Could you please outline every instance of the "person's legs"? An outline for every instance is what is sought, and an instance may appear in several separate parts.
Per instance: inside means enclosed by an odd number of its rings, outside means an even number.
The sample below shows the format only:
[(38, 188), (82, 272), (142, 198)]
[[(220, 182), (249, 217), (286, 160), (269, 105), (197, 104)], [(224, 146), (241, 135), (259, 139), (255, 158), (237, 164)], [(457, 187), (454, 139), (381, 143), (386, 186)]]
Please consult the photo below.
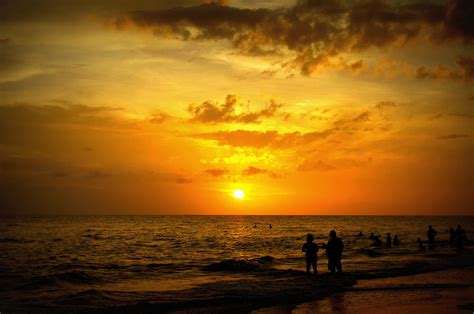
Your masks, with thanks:
[(306, 273), (308, 273), (309, 275), (311, 266), (311, 261), (310, 259), (306, 259)]
[(330, 272), (333, 272), (331, 273), (335, 272), (335, 263), (333, 259), (333, 258), (328, 257), (328, 270), (330, 270)]
[(342, 272), (342, 265), (341, 260), (339, 257), (336, 264), (336, 269), (337, 267), (338, 272)]
[(317, 272), (317, 260), (316, 259), (312, 261), (312, 264), (315, 275)]

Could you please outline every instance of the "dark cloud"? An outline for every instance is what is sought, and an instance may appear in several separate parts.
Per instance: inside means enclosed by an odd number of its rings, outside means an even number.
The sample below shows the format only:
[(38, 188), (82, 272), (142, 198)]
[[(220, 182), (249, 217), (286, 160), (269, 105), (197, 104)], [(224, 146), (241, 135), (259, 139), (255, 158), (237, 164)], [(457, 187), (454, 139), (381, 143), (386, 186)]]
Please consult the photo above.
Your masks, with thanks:
[(307, 159), (297, 167), (297, 170), (302, 171), (325, 171), (334, 170), (335, 168), (336, 167), (332, 166), (321, 160), (313, 160)]
[(230, 172), (226, 169), (213, 168), (211, 169), (206, 169), (205, 172), (207, 174), (214, 177), (220, 177), (229, 173)]
[(466, 82), (474, 82), (474, 58), (470, 57), (462, 56), (456, 60), (457, 69), (451, 69), (444, 65), (437, 65), (434, 69), (430, 69), (425, 66), (421, 66), (416, 69), (415, 73), (415, 77), (419, 79), (441, 79), (462, 80)]
[(444, 140), (449, 140), (453, 139), (466, 138), (470, 136), (466, 134), (449, 134), (447, 135), (438, 136), (437, 139)]
[(262, 169), (251, 166), (242, 171), (242, 174), (246, 176), (250, 176), (254, 175), (267, 173), (267, 170)]
[(262, 118), (269, 118), (275, 116), (276, 112), (282, 105), (272, 100), (269, 103), (267, 107), (259, 111), (253, 112), (247, 112), (236, 114), (235, 111), (237, 104), (236, 96), (232, 95), (227, 95), (225, 102), (221, 105), (206, 101), (199, 105), (189, 105), (188, 110), (192, 115), (191, 121), (196, 122), (210, 123), (211, 124), (227, 122), (252, 123), (259, 123)]
[(368, 111), (364, 111), (352, 118), (348, 119), (340, 119), (334, 122), (334, 124), (337, 128), (342, 129), (352, 129), (357, 127), (361, 124), (370, 120), (370, 112)]
[(376, 109), (383, 110), (386, 108), (390, 108), (395, 107), (398, 105), (394, 102), (390, 101), (381, 101), (377, 103), (376, 102), (375, 107)]
[[(86, 17), (97, 16), (108, 16), (120, 14), (124, 12), (140, 9), (145, 10), (155, 10), (166, 9), (177, 6), (184, 6), (197, 5), (204, 2), (200, 0), (137, 0), (133, 1), (125, 0), (64, 0), (60, 1), (52, 0), (0, 0), (0, 24), (30, 21), (59, 21), (79, 19)], [(214, 1), (218, 3), (223, 1)]]
[[(150, 30), (157, 36), (185, 40), (228, 40), (237, 52), (250, 55), (271, 53), (278, 54), (283, 50), (293, 51), (295, 58), (283, 65), (299, 69), (303, 75), (310, 75), (321, 65), (329, 64), (330, 59), (346, 52), (366, 50), (372, 47), (384, 47), (405, 42), (419, 36), (431, 37), (437, 43), (458, 39), (464, 42), (471, 42), (474, 38), (473, 19), (473, 2), (468, 0), (452, 0), (445, 4), (434, 1), (391, 2), (381, 0), (347, 1), (303, 0), (291, 7), (276, 9), (247, 9), (213, 4), (157, 10), (148, 10), (136, 11), (124, 16), (118, 17), (111, 22), (118, 30), (132, 26)], [(362, 60), (351, 64), (354, 71), (363, 66)]]
[(221, 131), (210, 133), (198, 134), (194, 136), (198, 138), (208, 139), (217, 141), (221, 145), (227, 145), (237, 147), (251, 147), (258, 148), (269, 147), (281, 149), (285, 149), (301, 145), (309, 144), (329, 137), (336, 130), (332, 129), (330, 129), (320, 132), (315, 131), (306, 133), (295, 132), (291, 133), (280, 133), (277, 131), (264, 131), (266, 132), (244, 130), (226, 131)]
[(253, 166), (249, 166), (249, 167), (243, 170), (242, 173), (243, 176), (252, 176), (256, 175), (265, 174), (272, 178), (278, 178), (279, 176), (275, 173), (271, 171), (265, 169), (261, 169)]
[(181, 175), (180, 175), (177, 177), (175, 182), (178, 184), (188, 184), (192, 183), (192, 179), (186, 177)]
[[(305, 172), (306, 171), (325, 171), (340, 170), (344, 169), (364, 167), (368, 165), (372, 162), (372, 158), (369, 157), (365, 159), (343, 159), (335, 160), (330, 164), (322, 160), (315, 158), (308, 158), (303, 161), (297, 168), (297, 170)], [(346, 150), (347, 154), (352, 152), (355, 153), (360, 151), (357, 149), (355, 150)]]
[[(474, 81), (474, 58), (472, 57), (459, 57), (457, 61), (458, 66), (460, 67), (461, 73), (461, 77), (462, 77), (464, 81)], [(470, 16), (474, 17), (474, 13)]]

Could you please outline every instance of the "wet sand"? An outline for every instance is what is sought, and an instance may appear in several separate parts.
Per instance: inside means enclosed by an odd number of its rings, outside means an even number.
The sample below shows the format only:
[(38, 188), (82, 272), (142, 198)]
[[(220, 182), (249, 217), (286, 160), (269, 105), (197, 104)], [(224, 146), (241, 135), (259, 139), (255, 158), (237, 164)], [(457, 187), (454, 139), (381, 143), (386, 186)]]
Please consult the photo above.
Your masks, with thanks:
[(474, 309), (474, 267), (469, 267), (462, 269), (454, 269), (409, 276), (386, 278), (371, 280), (360, 280), (350, 291), (339, 293), (319, 301), (310, 302), (298, 305), (289, 312), (295, 314), (318, 313), (437, 313), (472, 313)]

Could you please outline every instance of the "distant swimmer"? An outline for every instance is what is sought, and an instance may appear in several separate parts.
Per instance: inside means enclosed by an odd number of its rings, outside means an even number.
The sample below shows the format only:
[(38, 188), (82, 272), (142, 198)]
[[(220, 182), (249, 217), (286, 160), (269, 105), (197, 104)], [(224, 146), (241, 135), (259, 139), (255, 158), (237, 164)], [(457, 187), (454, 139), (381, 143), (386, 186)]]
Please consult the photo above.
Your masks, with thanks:
[(364, 236), (361, 230), (358, 235), (359, 236)]
[(399, 235), (395, 235), (394, 239), (393, 240), (393, 245), (400, 245), (400, 240), (398, 236)]
[(435, 238), (437, 234), (437, 232), (434, 228), (433, 230), (432, 224), (431, 226), (430, 224), (427, 233), (428, 240), (429, 244), (428, 246), (429, 250), (430, 250), (434, 249), (435, 245)]
[(374, 242), (373, 241), (372, 246), (382, 246), (383, 244), (383, 243), (380, 239), (381, 236), (379, 235), (376, 236), (375, 235), (371, 236), (371, 237)]
[(418, 241), (418, 245), (419, 251), (424, 251), (426, 250), (425, 246), (424, 246), (422, 241), (421, 238), (418, 238), (417, 243)]
[(269, 228), (272, 229), (272, 224), (269, 224)]
[(342, 266), (341, 259), (344, 246), (341, 238), (336, 236), (336, 231), (333, 229), (330, 233), (330, 238), (326, 246), (326, 251), (328, 258), (328, 268), (333, 274), (337, 270), (338, 272), (342, 272)]
[(309, 275), (310, 271), (312, 265), (315, 274), (317, 274), (317, 253), (319, 249), (318, 248), (317, 244), (313, 243), (314, 237), (312, 234), (308, 234), (306, 238), (306, 243), (303, 244), (302, 248), (302, 252), (305, 252), (306, 266), (306, 273)]
[(257, 227), (256, 223), (253, 228), (257, 228)]
[(386, 245), (389, 249), (391, 247), (392, 243), (392, 239), (390, 233), (387, 233), (386, 240)]

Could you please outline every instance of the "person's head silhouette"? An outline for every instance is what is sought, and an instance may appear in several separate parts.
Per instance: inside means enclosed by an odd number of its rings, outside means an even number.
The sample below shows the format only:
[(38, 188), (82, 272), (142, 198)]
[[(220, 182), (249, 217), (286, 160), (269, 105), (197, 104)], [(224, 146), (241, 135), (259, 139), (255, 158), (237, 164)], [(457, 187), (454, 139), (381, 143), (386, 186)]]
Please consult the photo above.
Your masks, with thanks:
[(331, 230), (330, 232), (330, 236), (331, 238), (335, 238), (336, 236), (336, 231), (335, 230)]
[(314, 238), (315, 237), (311, 234), (308, 234), (306, 238), (307, 242), (310, 243), (308, 242), (313, 242)]

